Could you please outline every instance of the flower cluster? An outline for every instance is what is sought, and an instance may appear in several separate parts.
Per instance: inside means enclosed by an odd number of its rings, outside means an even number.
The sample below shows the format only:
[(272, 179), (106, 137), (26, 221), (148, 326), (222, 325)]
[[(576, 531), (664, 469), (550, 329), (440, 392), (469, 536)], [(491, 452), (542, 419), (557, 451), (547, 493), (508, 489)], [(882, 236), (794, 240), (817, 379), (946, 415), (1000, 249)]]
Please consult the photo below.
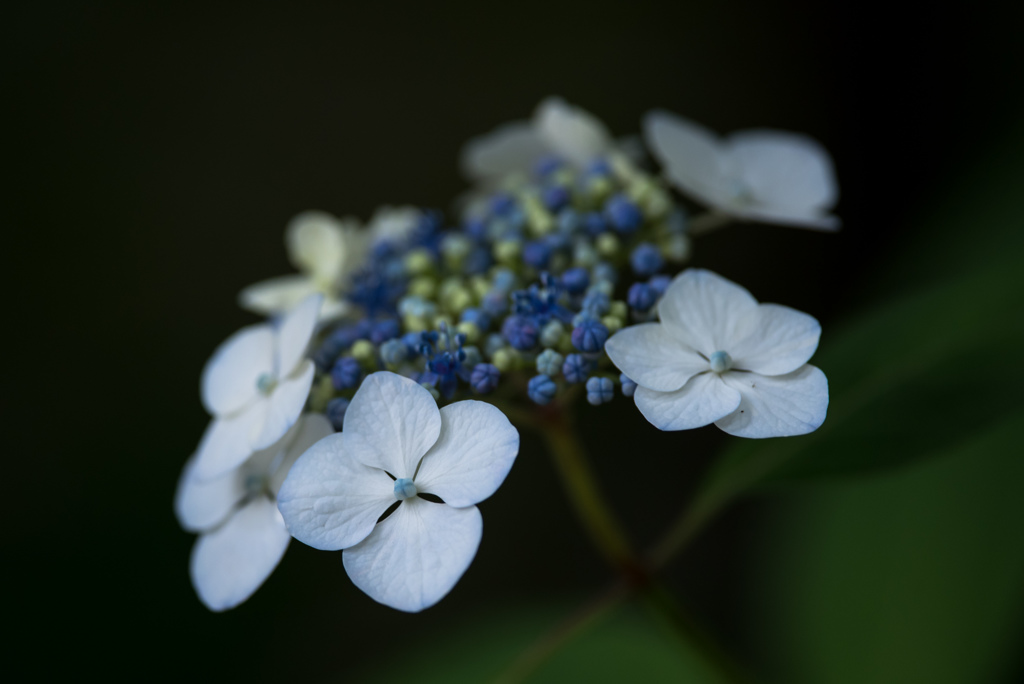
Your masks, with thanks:
[[(238, 331), (215, 352), (202, 375), (202, 399), (213, 419), (180, 481), (175, 507), (183, 528), (201, 533), (192, 555), (192, 578), (200, 597), (212, 610), (228, 609), (247, 599), (275, 568), (292, 536), (318, 549), (343, 550), (344, 567), (355, 584), (375, 600), (403, 611), (419, 611), (441, 600), (461, 577), (477, 551), (482, 528), (476, 504), (493, 494), (512, 467), (520, 437), (497, 406), (569, 405), (577, 395), (596, 407), (624, 395), (660, 430), (682, 430), (714, 423), (734, 436), (765, 437), (804, 434), (822, 424), (828, 399), (824, 375), (808, 363), (821, 332), (815, 319), (782, 306), (759, 304), (743, 288), (707, 271), (690, 269), (672, 277), (691, 255), (691, 239), (699, 225), (631, 145), (618, 143), (594, 116), (553, 97), (541, 103), (531, 121), (515, 122), (467, 144), (462, 167), (478, 184), (451, 219), (434, 210), (381, 209), (366, 229), (317, 211), (299, 215), (285, 231), (289, 256), (301, 273), (252, 285), (241, 293), (241, 305), (275, 319)], [(644, 120), (648, 142), (671, 182), (721, 215), (827, 229), (837, 224), (826, 212), (837, 197), (828, 156), (815, 143), (795, 134), (741, 133), (722, 143), (700, 127), (661, 112)]]

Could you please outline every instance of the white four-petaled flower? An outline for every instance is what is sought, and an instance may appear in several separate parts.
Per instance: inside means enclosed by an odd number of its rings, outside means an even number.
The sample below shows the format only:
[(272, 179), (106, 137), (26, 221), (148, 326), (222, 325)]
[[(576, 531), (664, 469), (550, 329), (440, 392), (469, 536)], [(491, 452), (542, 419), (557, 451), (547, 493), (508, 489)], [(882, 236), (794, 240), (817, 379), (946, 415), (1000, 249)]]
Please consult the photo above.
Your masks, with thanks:
[(260, 314), (281, 314), (290, 310), (309, 295), (317, 293), (323, 295), (324, 301), (319, 317), (321, 321), (331, 321), (346, 315), (351, 307), (343, 298), (346, 281), (364, 262), (371, 245), (379, 241), (403, 241), (421, 218), (419, 210), (411, 207), (385, 207), (377, 209), (365, 231), (354, 218), (338, 219), (324, 212), (310, 211), (297, 215), (287, 226), (285, 238), (289, 258), (301, 273), (266, 280), (247, 287), (238, 296), (242, 307)]
[(213, 418), (198, 447), (195, 466), (197, 477), (209, 479), (231, 470), (247, 459), (254, 451), (266, 448), (279, 440), (296, 421), (307, 399), (314, 375), (314, 365), (304, 356), (314, 330), (322, 300), (321, 295), (311, 295), (275, 324), (267, 323), (244, 327), (222, 343), (205, 367), (201, 379), (202, 402)]
[(666, 175), (684, 193), (722, 213), (748, 220), (824, 230), (836, 230), (841, 222), (828, 212), (838, 199), (838, 189), (830, 156), (820, 144), (804, 135), (772, 130), (739, 131), (723, 139), (701, 125), (664, 111), (652, 111), (645, 116), (643, 124), (645, 142), (665, 168)]
[(252, 595), (273, 571), (283, 555), (291, 538), (273, 499), (291, 466), (302, 452), (321, 439), (333, 433), (333, 428), (322, 414), (306, 414), (274, 445), (256, 452), (239, 466), (214, 478), (204, 480), (197, 477), (194, 457), (186, 464), (175, 498), (175, 511), (182, 528), (201, 534), (193, 547), (190, 562), (190, 573), (194, 587), (203, 603), (212, 610), (221, 611), (235, 607)]
[(613, 363), (638, 385), (634, 397), (637, 407), (652, 424), (665, 431), (697, 428), (713, 422), (725, 432), (742, 437), (760, 438), (799, 435), (816, 430), (824, 421), (828, 403), (827, 380), (821, 370), (806, 363), (817, 348), (821, 327), (813, 317), (784, 306), (758, 303), (747, 290), (707, 270), (689, 269), (675, 278), (658, 304), (659, 323), (647, 323), (626, 328), (609, 337), (605, 349)]
[[(278, 503), (290, 533), (301, 541), (320, 550), (344, 550), (343, 564), (352, 581), (374, 600), (402, 611), (416, 612), (435, 604), (450, 591), (474, 558), (482, 535), (482, 518), (475, 504), (490, 496), (504, 480), (518, 451), (519, 435), (499, 409), (490, 404), (472, 400), (453, 403), (439, 410), (429, 392), (413, 381), (390, 372), (376, 372), (365, 379), (345, 412), (342, 432), (323, 439), (302, 455), (293, 467), (279, 493)], [(419, 497), (419, 493), (436, 495), (443, 504)], [(398, 501), (398, 506), (384, 521), (377, 520)]]

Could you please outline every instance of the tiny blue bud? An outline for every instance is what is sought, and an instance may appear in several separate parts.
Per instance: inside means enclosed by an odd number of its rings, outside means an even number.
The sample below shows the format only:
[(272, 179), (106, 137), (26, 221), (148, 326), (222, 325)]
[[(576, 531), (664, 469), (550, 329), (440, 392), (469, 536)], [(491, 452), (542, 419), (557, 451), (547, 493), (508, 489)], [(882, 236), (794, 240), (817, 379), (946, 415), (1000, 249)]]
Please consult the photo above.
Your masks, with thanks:
[(507, 292), (515, 288), (516, 284), (516, 276), (514, 272), (507, 268), (499, 268), (494, 273), (492, 283), (495, 289)]
[(596, 212), (588, 212), (583, 218), (583, 226), (585, 230), (589, 235), (594, 236), (598, 235), (606, 230), (608, 226), (603, 216)]
[(661, 269), (664, 264), (664, 260), (658, 248), (653, 244), (644, 242), (640, 244), (635, 248), (630, 257), (630, 263), (634, 272), (639, 277), (649, 277)]
[(603, 377), (592, 377), (586, 382), (587, 402), (595, 406), (610, 402), (614, 396), (614, 387), (611, 379)]
[(482, 361), (482, 356), (480, 350), (475, 346), (466, 346), (461, 351), (462, 357), (462, 366), (471, 369), (473, 368)]
[(671, 282), (671, 278), (666, 275), (658, 275), (651, 278), (648, 283), (656, 292), (659, 297), (664, 294)]
[(557, 391), (557, 387), (550, 377), (546, 375), (537, 375), (530, 379), (528, 383), (528, 395), (531, 400), (540, 405), (547, 405), (555, 395)]
[(326, 407), (326, 416), (336, 431), (341, 431), (343, 427), (343, 422), (345, 414), (350, 403), (349, 399), (340, 396), (329, 401)]
[(658, 298), (658, 294), (653, 287), (646, 283), (638, 282), (630, 286), (627, 296), (627, 302), (629, 306), (639, 312), (644, 313), (650, 310), (654, 305)]
[(493, 214), (500, 215), (508, 213), (515, 206), (515, 202), (512, 196), (506, 193), (497, 193), (490, 198), (490, 208)]
[(549, 376), (556, 376), (560, 371), (565, 358), (562, 355), (552, 349), (546, 349), (536, 358), (536, 366), (539, 373)]
[(552, 252), (551, 247), (543, 241), (532, 241), (525, 244), (522, 254), (523, 262), (536, 269), (541, 269), (546, 267), (551, 256)]
[(573, 383), (581, 383), (585, 381), (590, 373), (591, 365), (590, 361), (585, 358), (580, 354), (569, 354), (565, 359), (562, 368), (562, 372), (568, 382)]
[(582, 225), (582, 220), (579, 214), (571, 208), (567, 207), (557, 214), (557, 222), (558, 230), (564, 234), (571, 234), (578, 230)]
[(625, 374), (620, 374), (619, 378), (620, 380), (622, 394), (627, 397), (633, 397), (638, 385)]
[(380, 320), (374, 323), (369, 336), (370, 341), (378, 345), (388, 340), (398, 337), (401, 333), (401, 328), (399, 320), (392, 318)]
[(541, 331), (540, 340), (541, 345), (548, 347), (558, 346), (561, 341), (565, 331), (563, 324), (557, 320), (551, 320), (545, 325)]
[(406, 343), (400, 339), (388, 339), (380, 348), (381, 359), (387, 364), (392, 365), (396, 365), (401, 363), (406, 360), (408, 353), (408, 349)]
[(538, 340), (539, 332), (537, 325), (530, 318), (520, 315), (512, 315), (506, 318), (502, 326), (502, 333), (512, 347), (519, 350), (528, 350), (536, 346)]
[(417, 489), (413, 481), (407, 478), (397, 478), (394, 483), (394, 495), (397, 500), (402, 501), (417, 495)]
[(492, 333), (485, 338), (484, 345), (484, 355), (489, 358), (493, 357), (494, 353), (500, 349), (504, 348), (506, 344), (504, 337), (498, 333)]
[(563, 208), (570, 201), (570, 193), (564, 186), (551, 186), (544, 189), (542, 196), (542, 201), (547, 208), (552, 212), (556, 212)]
[(624, 234), (630, 234), (639, 229), (643, 222), (643, 215), (639, 208), (625, 196), (620, 193), (612, 197), (605, 203), (604, 214), (608, 221), (617, 232)]
[(462, 322), (473, 323), (481, 330), (486, 330), (490, 325), (489, 317), (481, 309), (473, 308), (468, 308), (463, 310), (460, 319)]
[(483, 394), (489, 393), (497, 387), (500, 377), (500, 372), (497, 367), (489, 363), (478, 363), (473, 369), (470, 379), (470, 385), (476, 393)]
[(551, 155), (546, 155), (537, 160), (534, 166), (534, 172), (541, 177), (545, 177), (561, 168), (563, 164), (562, 160), (555, 156)]
[(584, 299), (582, 303), (582, 310), (588, 313), (593, 317), (605, 315), (609, 311), (610, 303), (610, 299), (608, 295), (600, 291), (595, 291), (588, 294)]
[(607, 281), (614, 285), (617, 281), (618, 277), (618, 271), (612, 264), (603, 261), (596, 264), (593, 268), (593, 281)]
[(258, 391), (263, 394), (268, 394), (273, 390), (277, 383), (273, 375), (269, 373), (263, 373), (257, 378), (256, 385)]
[(584, 322), (573, 330), (571, 336), (572, 345), (584, 352), (592, 353), (601, 351), (608, 338), (609, 334), (607, 327), (599, 321), (595, 320), (589, 320)]
[(727, 371), (732, 368), (732, 361), (731, 357), (727, 352), (719, 350), (711, 354), (709, 360), (712, 371), (719, 374)]
[(561, 275), (561, 284), (569, 294), (574, 295), (582, 294), (587, 288), (590, 282), (590, 277), (587, 269), (579, 267), (575, 267), (567, 270)]
[(349, 357), (343, 357), (338, 359), (331, 371), (332, 382), (335, 388), (339, 390), (346, 389), (356, 386), (359, 382), (362, 376), (362, 369), (359, 363), (355, 358)]

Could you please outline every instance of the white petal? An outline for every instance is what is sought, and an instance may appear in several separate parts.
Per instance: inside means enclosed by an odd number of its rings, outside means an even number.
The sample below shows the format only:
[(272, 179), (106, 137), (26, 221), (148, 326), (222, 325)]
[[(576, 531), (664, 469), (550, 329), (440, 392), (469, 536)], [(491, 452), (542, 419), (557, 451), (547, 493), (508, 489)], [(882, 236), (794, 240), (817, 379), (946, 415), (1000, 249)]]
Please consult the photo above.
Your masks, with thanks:
[(649, 422), (659, 429), (669, 431), (692, 429), (707, 425), (735, 411), (740, 403), (740, 395), (738, 391), (726, 385), (717, 374), (709, 372), (694, 377), (682, 388), (673, 392), (658, 392), (641, 387), (637, 388), (634, 396), (637, 407)]
[(285, 240), (290, 258), (297, 268), (310, 276), (321, 286), (336, 284), (346, 259), (346, 242), (343, 227), (340, 221), (332, 215), (318, 211), (308, 211), (295, 216), (290, 222), (286, 230)]
[(278, 506), (292, 535), (303, 543), (322, 550), (337, 550), (351, 546), (363, 540), (373, 529), (378, 519), (395, 500), (393, 481), (381, 470), (365, 466), (356, 460), (344, 433), (336, 433), (319, 441), (303, 453), (291, 468), (278, 494)]
[(727, 351), (746, 335), (741, 326), (746, 316), (756, 309), (757, 302), (746, 289), (712, 272), (700, 269), (688, 269), (674, 279), (658, 304), (659, 319), (666, 325), (673, 336), (708, 357), (716, 351)]
[(294, 424), (306, 403), (312, 385), (315, 369), (311, 361), (306, 360), (301, 363), (296, 374), (289, 378), (281, 380), (269, 395), (247, 411), (259, 411), (262, 417), (254, 426), (250, 436), (252, 449), (265, 449), (283, 437)]
[(360, 461), (369, 466), (384, 469), (397, 478), (412, 478), (420, 459), (437, 440), (441, 427), (441, 419), (436, 403), (428, 391), (412, 380), (393, 373), (382, 371), (367, 376), (355, 394), (345, 414), (343, 428), (350, 439), (349, 446)]
[(639, 385), (656, 391), (667, 392), (681, 388), (693, 376), (710, 368), (708, 361), (700, 357), (694, 349), (679, 341), (664, 324), (646, 323), (624, 328), (611, 336), (606, 343), (605, 350), (611, 360), (619, 370)]
[(502, 126), (487, 134), (470, 139), (463, 147), (460, 159), (460, 166), (463, 174), (467, 177), (473, 179), (495, 178), (512, 172), (528, 170), (544, 154), (549, 153), (551, 149), (531, 123), (527, 122), (517, 121)]
[(414, 497), (405, 501), (362, 542), (343, 552), (344, 567), (355, 585), (376, 601), (402, 611), (417, 612), (434, 605), (451, 590), (469, 566), (478, 548), (482, 533), (482, 519), (477, 507), (455, 508)]
[(736, 411), (726, 417), (716, 421), (716, 425), (727, 433), (740, 437), (759, 438), (791, 436), (805, 434), (815, 430), (824, 422), (828, 404), (828, 390), (826, 377), (820, 369), (810, 365), (806, 365), (790, 374), (778, 376), (763, 376), (756, 373), (726, 373), (722, 376), (727, 384), (740, 392), (742, 399)]
[(230, 414), (247, 405), (258, 393), (257, 382), (261, 375), (274, 373), (274, 333), (269, 325), (261, 324), (243, 328), (234, 334), (218, 347), (204, 368), (201, 379), (201, 395), (204, 406), (210, 414), (222, 416)]
[(440, 410), (441, 428), (438, 440), (423, 458), (415, 483), (418, 491), (437, 495), (449, 505), (457, 507), (469, 506), (488, 498), (502, 484), (510, 469), (519, 450), (519, 434), (506, 417), (498, 408), (486, 402), (467, 400), (448, 405)]
[(754, 204), (740, 207), (731, 207), (723, 206), (722, 211), (739, 218), (780, 225), (824, 231), (834, 231), (839, 229), (841, 225), (840, 219), (836, 216), (825, 214), (815, 209), (793, 209)]
[(317, 323), (319, 313), (324, 297), (316, 293), (303, 300), (283, 317), (276, 332), (276, 348), (277, 352), (276, 365), (278, 378), (283, 379), (292, 375), (297, 369), (308, 347)]
[(407, 240), (420, 221), (422, 213), (418, 208), (410, 206), (397, 207), (383, 206), (376, 210), (369, 223), (369, 234), (371, 242), (389, 242), (401, 244)]
[(534, 114), (534, 124), (547, 144), (561, 157), (578, 166), (583, 166), (608, 152), (612, 146), (611, 137), (602, 123), (590, 113), (578, 107), (572, 106), (558, 97), (549, 97), (539, 104)]
[(647, 114), (643, 120), (644, 137), (648, 146), (664, 167), (666, 175), (682, 190), (693, 195), (702, 202), (717, 206), (726, 192), (726, 161), (723, 147), (717, 136), (710, 130), (696, 123), (662, 110), (655, 110)]
[(233, 469), (215, 478), (204, 480), (196, 476), (195, 467), (195, 457), (188, 460), (179, 481), (174, 501), (174, 508), (178, 521), (184, 529), (194, 532), (208, 530), (222, 523), (245, 495), (244, 484), (239, 476), (239, 469)]
[(780, 375), (794, 371), (807, 362), (817, 349), (821, 330), (820, 325), (814, 317), (785, 306), (773, 304), (762, 304), (748, 315), (748, 322), (742, 326), (750, 329), (747, 336), (728, 350), (732, 357), (734, 368), (753, 371), (763, 375)]
[(751, 130), (733, 133), (726, 141), (728, 153), (735, 164), (744, 187), (749, 188), (757, 205), (789, 209), (824, 210), (834, 205), (839, 194), (829, 153), (818, 143), (805, 135), (771, 130)]
[[(279, 491), (290, 469), (301, 455), (319, 441), (335, 433), (330, 421), (323, 414), (315, 413), (306, 413), (300, 417), (290, 432), (293, 433), (284, 450), (279, 461), (271, 464), (271, 472), (268, 485), (271, 492), (275, 494)], [(291, 435), (286, 435), (286, 440)]]
[(244, 411), (229, 418), (216, 418), (211, 421), (202, 438), (196, 453), (195, 476), (201, 479), (212, 479), (236, 468), (250, 457), (254, 451), (252, 437), (261, 427), (266, 412), (265, 401), (262, 397)]
[(259, 282), (249, 286), (242, 290), (239, 295), (239, 305), (243, 308), (256, 313), (267, 315), (274, 315), (284, 313), (294, 308), (300, 302), (307, 297), (318, 292), (318, 288), (312, 279), (306, 275), (297, 274), (274, 278)]
[(274, 570), (287, 548), (290, 539), (280, 514), (271, 502), (264, 497), (258, 497), (238, 511), (220, 528), (199, 538), (193, 548), (190, 565), (190, 572), (194, 587), (203, 603), (213, 611), (221, 611), (235, 607), (252, 595)]

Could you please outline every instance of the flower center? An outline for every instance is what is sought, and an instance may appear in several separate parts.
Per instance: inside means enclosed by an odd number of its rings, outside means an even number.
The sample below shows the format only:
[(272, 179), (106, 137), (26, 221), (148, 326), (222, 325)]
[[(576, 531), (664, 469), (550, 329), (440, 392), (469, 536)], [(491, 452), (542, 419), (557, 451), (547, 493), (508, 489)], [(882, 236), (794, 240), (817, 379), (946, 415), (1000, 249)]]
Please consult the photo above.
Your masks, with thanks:
[(732, 361), (731, 357), (727, 352), (719, 350), (715, 352), (711, 355), (709, 360), (711, 369), (714, 372), (720, 374), (731, 369), (732, 367)]
[(269, 395), (276, 386), (277, 382), (275, 378), (269, 373), (263, 373), (257, 378), (256, 385), (258, 391), (265, 395)]
[(729, 181), (729, 186), (727, 192), (728, 202), (735, 207), (743, 207), (752, 203), (754, 199), (753, 193), (750, 187), (740, 179), (736, 178)]
[(397, 500), (401, 501), (412, 497), (417, 494), (417, 489), (413, 481), (407, 478), (400, 478), (395, 480), (394, 485), (394, 494)]

